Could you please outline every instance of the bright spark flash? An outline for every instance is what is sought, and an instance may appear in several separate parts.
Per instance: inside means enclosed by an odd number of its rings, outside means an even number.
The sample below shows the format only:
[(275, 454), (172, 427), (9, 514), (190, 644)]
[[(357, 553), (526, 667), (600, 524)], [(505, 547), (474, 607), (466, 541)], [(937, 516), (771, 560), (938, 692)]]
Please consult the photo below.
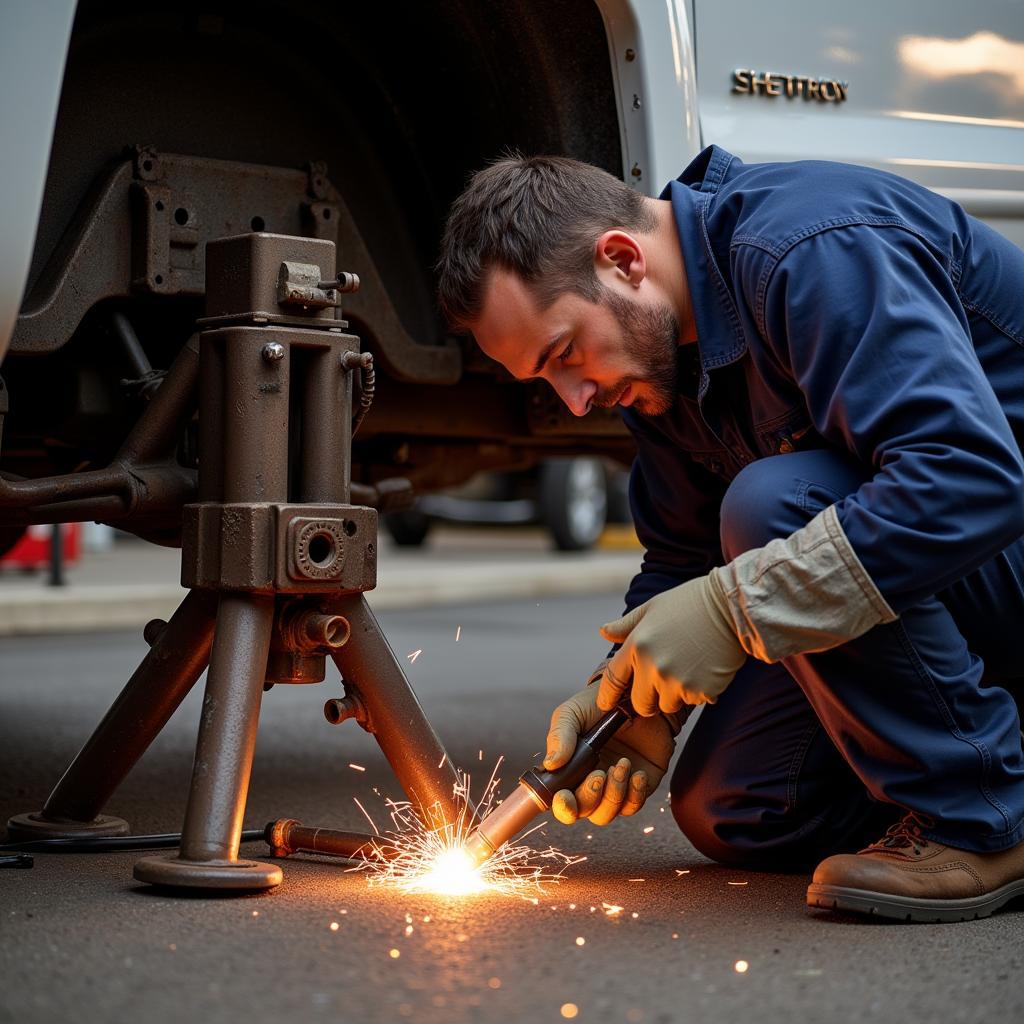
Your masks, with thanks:
[(459, 846), (438, 854), (427, 869), (417, 880), (417, 890), (446, 895), (466, 895), (482, 891), (488, 887), (478, 871), (474, 868), (471, 860)]
[[(540, 826), (536, 826), (504, 846), (479, 868), (474, 867), (463, 846), (472, 824), (468, 817), (470, 777), (460, 771), (454, 794), (462, 809), (457, 822), (435, 825), (444, 818), (437, 804), (420, 818), (409, 801), (386, 801), (393, 824), (393, 829), (378, 833), (372, 846), (383, 857), (365, 860), (354, 869), (370, 871), (369, 884), (393, 886), (401, 891), (459, 897), (489, 891), (536, 902), (536, 893), (544, 894), (544, 884), (558, 881), (566, 867), (587, 858), (569, 856), (553, 848), (537, 850), (522, 842)], [(482, 818), (495, 805), (499, 781), (498, 774), (503, 758), (498, 759), (476, 810)]]

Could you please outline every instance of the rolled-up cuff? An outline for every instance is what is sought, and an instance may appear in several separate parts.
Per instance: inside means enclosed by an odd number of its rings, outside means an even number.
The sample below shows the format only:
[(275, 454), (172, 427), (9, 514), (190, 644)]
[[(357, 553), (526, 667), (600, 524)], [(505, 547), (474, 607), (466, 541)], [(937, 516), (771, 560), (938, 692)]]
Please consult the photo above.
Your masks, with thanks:
[(894, 621), (897, 617), (864, 568), (845, 535), (834, 506), (829, 506), (788, 538), (773, 540), (763, 547), (747, 551), (711, 573), (720, 588), (739, 641), (747, 653), (765, 662), (777, 662), (788, 656), (831, 649), (857, 637), (881, 623)]

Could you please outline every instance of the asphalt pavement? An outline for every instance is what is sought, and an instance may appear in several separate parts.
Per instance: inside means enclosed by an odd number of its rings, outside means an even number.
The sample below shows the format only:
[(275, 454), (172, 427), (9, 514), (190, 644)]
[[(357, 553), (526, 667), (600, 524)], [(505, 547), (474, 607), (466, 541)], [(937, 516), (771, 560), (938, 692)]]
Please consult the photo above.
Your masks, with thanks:
[[(344, 1022), (627, 1022), (637, 1024), (897, 1020), (985, 1021), (1018, 1019), (1024, 1008), (1024, 914), (1014, 910), (983, 921), (948, 925), (901, 925), (809, 910), (804, 904), (805, 876), (742, 872), (714, 866), (696, 853), (675, 828), (661, 792), (637, 816), (605, 828), (551, 826), (536, 841), (585, 858), (533, 901), (513, 896), (435, 897), (370, 886), (367, 876), (325, 859), (297, 857), (283, 861), (285, 883), (270, 894), (225, 898), (174, 897), (138, 884), (130, 876), (136, 853), (37, 855), (33, 870), (0, 870), (0, 1020), (130, 1022), (294, 1020)], [(552, 706), (579, 686), (605, 649), (595, 625), (619, 612), (620, 594), (609, 593), (380, 611), (380, 618), (451, 758), (481, 783), (499, 755), (506, 755), (506, 787), (537, 757)], [(0, 816), (36, 809), (145, 651), (138, 633), (93, 633), (0, 639)], [(365, 828), (355, 797), (383, 819), (383, 796), (401, 797), (381, 753), (354, 722), (331, 728), (321, 716), (322, 702), (339, 690), (336, 676), (317, 687), (276, 687), (266, 695), (246, 818), (247, 828), (284, 815), (331, 827)], [(138, 832), (178, 831), (181, 823), (202, 696), (198, 686), (108, 805)], [(249, 856), (266, 856), (265, 846), (251, 844)]]

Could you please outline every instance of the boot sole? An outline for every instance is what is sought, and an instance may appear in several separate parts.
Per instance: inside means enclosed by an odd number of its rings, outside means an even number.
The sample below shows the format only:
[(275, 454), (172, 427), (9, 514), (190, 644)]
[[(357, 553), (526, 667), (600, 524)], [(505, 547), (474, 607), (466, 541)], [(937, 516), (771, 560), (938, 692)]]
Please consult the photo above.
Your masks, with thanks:
[(812, 882), (807, 891), (807, 905), (823, 909), (846, 911), (895, 920), (914, 922), (956, 922), (988, 917), (1016, 897), (1024, 895), (1024, 880), (1017, 880), (981, 896), (958, 899), (936, 899), (916, 898)]

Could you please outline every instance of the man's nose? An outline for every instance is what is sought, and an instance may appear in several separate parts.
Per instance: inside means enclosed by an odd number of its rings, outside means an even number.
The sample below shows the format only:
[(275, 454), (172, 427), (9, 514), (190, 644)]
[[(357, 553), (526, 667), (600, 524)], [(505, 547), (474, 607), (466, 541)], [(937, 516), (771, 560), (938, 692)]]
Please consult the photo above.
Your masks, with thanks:
[(597, 392), (597, 385), (592, 381), (584, 380), (582, 381), (559, 381), (554, 383), (555, 389), (561, 399), (574, 415), (581, 417), (587, 414), (591, 407), (593, 399)]

